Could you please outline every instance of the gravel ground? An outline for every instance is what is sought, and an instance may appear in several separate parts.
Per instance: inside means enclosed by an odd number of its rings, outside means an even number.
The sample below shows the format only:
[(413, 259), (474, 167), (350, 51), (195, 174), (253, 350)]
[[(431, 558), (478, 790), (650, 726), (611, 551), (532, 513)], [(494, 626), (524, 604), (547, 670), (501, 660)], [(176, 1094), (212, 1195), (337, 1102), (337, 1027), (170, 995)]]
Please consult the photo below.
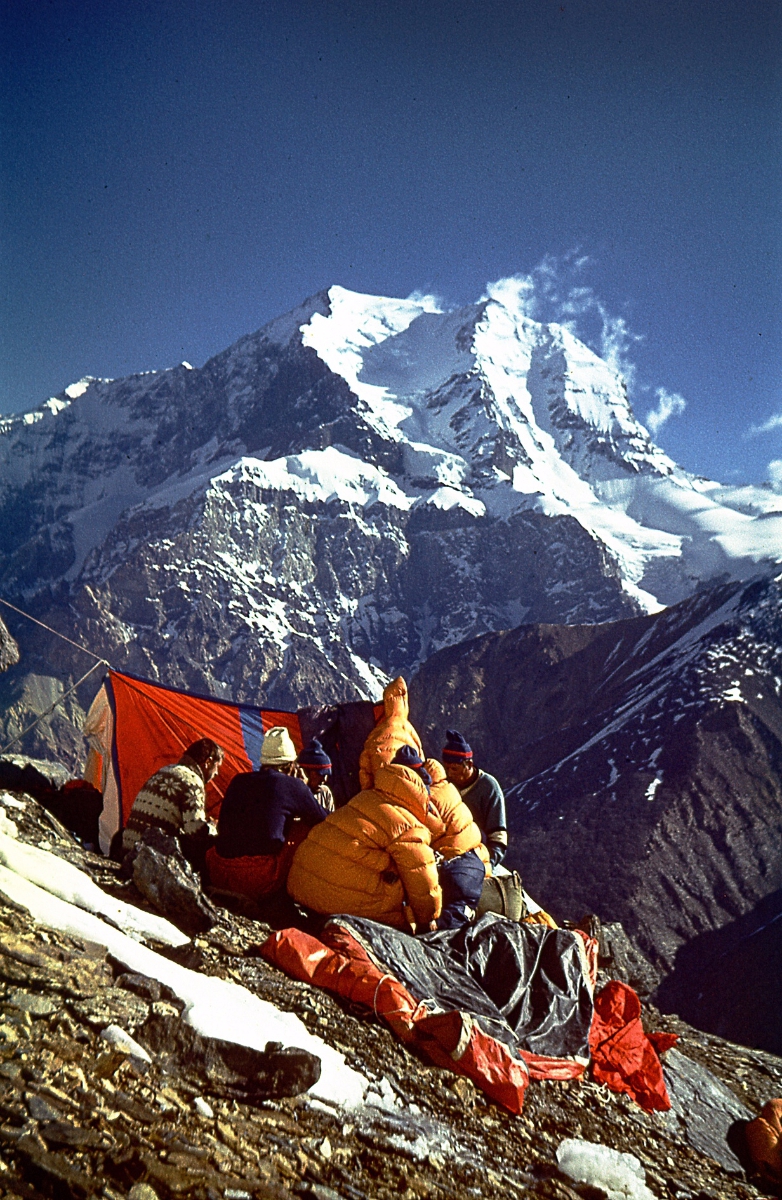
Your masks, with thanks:
[[(347, 1061), (395, 1097), (395, 1108), (345, 1113), (297, 1096), (246, 1103), (219, 1095), (152, 1064), (147, 1070), (100, 1038), (100, 1030), (112, 1020), (143, 1040), (142, 1025), (151, 1012), (177, 1012), (172, 996), (140, 996), (101, 950), (36, 926), (27, 914), (0, 900), (0, 1197), (99, 1197), (149, 1200), (311, 1196), (314, 1200), (518, 1196), (600, 1200), (601, 1190), (569, 1180), (556, 1169), (555, 1150), (564, 1138), (578, 1137), (635, 1154), (645, 1168), (647, 1185), (659, 1200), (742, 1200), (770, 1194), (697, 1150), (664, 1114), (646, 1114), (630, 1100), (589, 1081), (531, 1083), (522, 1116), (510, 1116), (464, 1079), (414, 1057), (371, 1013), (350, 1011), (333, 997), (284, 976), (257, 955), (272, 926), (221, 909), (218, 925), (177, 955), (184, 965), (237, 981), (280, 1008), (295, 1012), (308, 1028), (345, 1054)], [(646, 1007), (646, 1027), (679, 1033), (678, 1052), (712, 1072), (754, 1114), (769, 1097), (782, 1095), (782, 1059), (728, 1043)], [(146, 908), (132, 884), (121, 882), (113, 864), (86, 852), (55, 829), (35, 803), (24, 796), (25, 810), (9, 810), (24, 839), (62, 853), (113, 894)]]

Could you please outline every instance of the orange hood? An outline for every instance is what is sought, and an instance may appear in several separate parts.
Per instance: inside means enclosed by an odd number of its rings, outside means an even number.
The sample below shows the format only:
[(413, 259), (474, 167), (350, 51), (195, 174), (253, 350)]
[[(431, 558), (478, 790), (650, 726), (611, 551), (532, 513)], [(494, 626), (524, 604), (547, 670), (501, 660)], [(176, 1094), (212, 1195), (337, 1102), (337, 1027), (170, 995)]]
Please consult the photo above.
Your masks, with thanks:
[(400, 676), (389, 684), (384, 691), (384, 703), (385, 715), (369, 735), (359, 760), (359, 777), (362, 790), (370, 789), (373, 785), (376, 772), (381, 765), (390, 763), (399, 748), (407, 743), (423, 755), (422, 745), (418, 733), (409, 720), (408, 690), (404, 679)]

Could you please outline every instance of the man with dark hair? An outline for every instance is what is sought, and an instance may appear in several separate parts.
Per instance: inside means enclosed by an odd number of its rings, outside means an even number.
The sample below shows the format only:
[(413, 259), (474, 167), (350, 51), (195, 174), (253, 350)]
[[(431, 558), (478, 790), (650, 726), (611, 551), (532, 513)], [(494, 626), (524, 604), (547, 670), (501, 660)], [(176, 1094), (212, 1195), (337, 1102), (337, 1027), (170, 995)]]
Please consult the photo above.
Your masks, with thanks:
[(217, 774), (223, 761), (223, 750), (210, 738), (201, 738), (189, 746), (177, 763), (162, 767), (144, 784), (135, 799), (122, 838), (122, 850), (127, 854), (148, 828), (157, 828), (167, 835), (178, 837), (182, 843), (183, 854), (188, 858), (188, 843), (205, 843), (212, 828), (206, 817), (206, 786)]
[(298, 763), (306, 775), (306, 781), (309, 788), (316, 800), (324, 810), (332, 813), (335, 809), (335, 800), (327, 781), (332, 771), (332, 764), (319, 739), (313, 738), (298, 755)]
[(328, 814), (315, 799), (309, 787), (297, 775), (296, 750), (287, 728), (277, 725), (266, 732), (262, 744), (260, 769), (256, 772), (237, 774), (226, 789), (219, 816), (217, 841), (207, 854), (206, 862), (212, 886), (257, 900), (283, 887), (295, 848), (313, 826), (323, 821)]
[(442, 751), (442, 760), (448, 780), (456, 786), (481, 832), (481, 837), (489, 852), (492, 869), (501, 863), (508, 846), (507, 825), (504, 794), (497, 780), (489, 774), (477, 768), (474, 763), (472, 749), (464, 737), (456, 730), (446, 730), (446, 743)]

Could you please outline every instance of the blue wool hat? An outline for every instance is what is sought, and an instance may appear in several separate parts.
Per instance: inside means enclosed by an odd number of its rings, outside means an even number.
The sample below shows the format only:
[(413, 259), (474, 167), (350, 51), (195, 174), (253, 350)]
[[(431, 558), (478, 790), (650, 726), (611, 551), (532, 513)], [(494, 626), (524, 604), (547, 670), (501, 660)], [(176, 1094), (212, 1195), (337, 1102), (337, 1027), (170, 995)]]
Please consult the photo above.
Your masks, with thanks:
[(319, 739), (313, 738), (304, 748), (300, 753), (298, 757), (299, 764), (303, 767), (321, 771), (331, 771), (332, 764)]
[(442, 761), (456, 763), (470, 761), (474, 755), (472, 749), (464, 737), (457, 730), (446, 730), (446, 743), (442, 750)]
[(398, 750), (393, 758), (392, 763), (416, 769), (423, 766), (424, 760), (412, 746), (408, 745), (403, 745)]

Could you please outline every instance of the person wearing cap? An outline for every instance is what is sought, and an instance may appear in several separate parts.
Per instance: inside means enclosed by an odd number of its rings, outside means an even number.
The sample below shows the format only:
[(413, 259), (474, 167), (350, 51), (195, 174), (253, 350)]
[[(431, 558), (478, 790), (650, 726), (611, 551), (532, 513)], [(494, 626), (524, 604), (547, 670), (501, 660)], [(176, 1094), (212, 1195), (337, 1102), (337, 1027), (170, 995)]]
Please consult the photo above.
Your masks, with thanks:
[(298, 763), (305, 773), (307, 784), (316, 800), (324, 810), (332, 813), (335, 809), (335, 802), (333, 794), (327, 783), (332, 770), (332, 764), (319, 739), (313, 738), (298, 755)]
[(446, 730), (446, 743), (442, 751), (442, 759), (448, 780), (456, 786), (481, 832), (481, 837), (489, 852), (492, 869), (501, 863), (508, 846), (506, 811), (504, 794), (496, 778), (475, 766), (472, 749), (462, 734), (455, 730)]
[(423, 759), (415, 748), (405, 745), (395, 756), (395, 761), (378, 764), (372, 787), (364, 789), (315, 828), (295, 851), (287, 882), (288, 892), (295, 901), (322, 914), (341, 913), (364, 917), (401, 929), (429, 930), (441, 913), (442, 893), (426, 818), (430, 801), (429, 788), (421, 772)]
[(212, 886), (257, 899), (283, 887), (294, 849), (312, 828), (328, 816), (302, 779), (296, 777), (296, 749), (285, 726), (276, 726), (267, 731), (263, 740), (259, 770), (234, 776), (227, 788), (218, 817), (217, 840), (207, 855), (207, 866)]
[(438, 929), (451, 929), (459, 927), (473, 918), (480, 899), (489, 863), (489, 854), (482, 841), (481, 832), (455, 785), (448, 780), (443, 765), (435, 759), (428, 758), (423, 765), (429, 781), (430, 803), (426, 820), (432, 839), (432, 847), (438, 859), (438, 872), (443, 895), (443, 908), (437, 923)]

